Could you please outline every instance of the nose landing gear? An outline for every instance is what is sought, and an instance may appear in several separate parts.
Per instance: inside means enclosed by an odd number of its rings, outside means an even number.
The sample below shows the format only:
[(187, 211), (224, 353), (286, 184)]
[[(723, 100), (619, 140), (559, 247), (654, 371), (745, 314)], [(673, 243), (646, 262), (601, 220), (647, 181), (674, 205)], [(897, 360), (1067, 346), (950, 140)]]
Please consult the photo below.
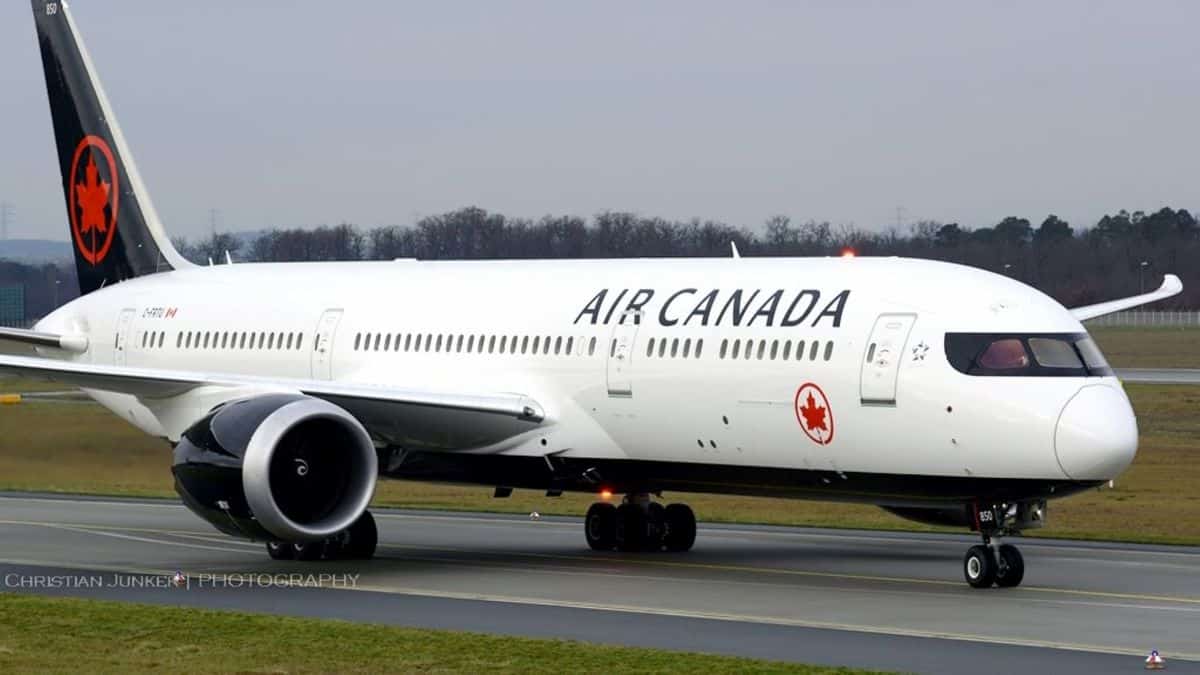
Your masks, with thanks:
[(964, 576), (968, 584), (975, 588), (989, 588), (994, 585), (1001, 588), (1012, 588), (1021, 584), (1025, 571), (1025, 564), (1020, 549), (1010, 544), (994, 544), (994, 539), (1004, 535), (1018, 534), (1024, 529), (1040, 527), (1044, 524), (1045, 512), (1045, 501), (1020, 503), (1000, 503), (982, 509), (978, 503), (972, 505), (975, 523), (974, 529), (982, 534), (983, 544), (970, 547), (964, 558)]
[(665, 507), (651, 500), (648, 494), (631, 494), (618, 506), (604, 502), (595, 503), (589, 508), (585, 520), (585, 534), (588, 545), (594, 550), (616, 550), (624, 552), (648, 552), (655, 551), (682, 552), (692, 549), (696, 534), (696, 521), (692, 509), (685, 504), (671, 504)]

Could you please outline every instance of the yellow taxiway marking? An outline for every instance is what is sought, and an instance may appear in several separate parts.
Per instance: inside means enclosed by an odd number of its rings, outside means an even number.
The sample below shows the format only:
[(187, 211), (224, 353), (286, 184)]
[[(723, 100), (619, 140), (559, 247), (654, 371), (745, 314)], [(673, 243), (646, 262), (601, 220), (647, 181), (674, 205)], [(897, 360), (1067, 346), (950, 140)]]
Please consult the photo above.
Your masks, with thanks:
[[(593, 562), (606, 562), (678, 568), (780, 575), (910, 584), (914, 583), (932, 586), (962, 588), (962, 582), (905, 577), (898, 577), (748, 566), (713, 563), (699, 563), (613, 556), (591, 557), (525, 552), (493, 551), (436, 546), (381, 544), (381, 548), (438, 551), (475, 555), (494, 555)], [(1102, 597), (1107, 598), (1193, 604), (1200, 605), (1200, 598), (1057, 588), (1050, 587), (1022, 586), (1020, 591)]]

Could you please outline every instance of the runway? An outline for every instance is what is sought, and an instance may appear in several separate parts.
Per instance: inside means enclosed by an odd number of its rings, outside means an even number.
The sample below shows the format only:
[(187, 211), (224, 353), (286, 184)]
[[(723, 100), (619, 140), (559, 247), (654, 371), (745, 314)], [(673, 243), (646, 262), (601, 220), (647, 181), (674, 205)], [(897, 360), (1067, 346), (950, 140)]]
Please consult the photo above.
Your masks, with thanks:
[[(687, 554), (597, 554), (585, 548), (579, 519), (375, 510), (380, 529), (379, 558), (368, 562), (272, 562), (259, 545), (228, 539), (173, 502), (7, 494), (0, 497), (0, 570), (3, 590), (96, 597), (591, 641), (916, 672), (1127, 672), (1140, 668), (1147, 651), (1158, 648), (1174, 672), (1200, 672), (1200, 549), (1020, 539), (1028, 567), (1024, 586), (1011, 590), (973, 591), (961, 580), (960, 559), (974, 537), (769, 527), (702, 525), (695, 550)], [(357, 574), (316, 587), (283, 587), (281, 574)], [(30, 588), (34, 579), (92, 574), (105, 583), (80, 587)], [(187, 589), (162, 584), (131, 588), (129, 578), (161, 579), (180, 570), (189, 578)], [(220, 582), (209, 574), (233, 575)]]
[(1139, 369), (1115, 369), (1116, 374), (1123, 382), (1142, 384), (1200, 384), (1200, 369), (1170, 368), (1149, 369), (1141, 368)]

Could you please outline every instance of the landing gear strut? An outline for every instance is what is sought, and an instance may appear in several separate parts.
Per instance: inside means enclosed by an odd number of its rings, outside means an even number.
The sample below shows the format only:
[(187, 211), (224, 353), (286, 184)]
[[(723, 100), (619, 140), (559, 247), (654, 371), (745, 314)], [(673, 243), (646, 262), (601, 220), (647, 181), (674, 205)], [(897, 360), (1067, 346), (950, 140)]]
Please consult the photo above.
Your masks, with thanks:
[(968, 584), (975, 588), (989, 588), (994, 585), (1001, 588), (1017, 587), (1023, 580), (1025, 569), (1024, 559), (1018, 548), (1010, 544), (996, 544), (994, 539), (1004, 535), (1018, 534), (1021, 530), (1034, 527), (1040, 527), (1044, 524), (1045, 502), (1030, 502), (1026, 503), (1000, 504), (984, 508), (977, 504), (972, 505), (975, 517), (975, 528), (982, 536), (983, 544), (970, 547), (964, 558), (964, 576)]
[(364, 560), (372, 558), (377, 546), (378, 536), (375, 521), (370, 512), (365, 512), (348, 528), (321, 541), (298, 543), (267, 541), (266, 548), (269, 556), (275, 560), (299, 560), (303, 561), (360, 559)]
[(692, 509), (684, 504), (671, 504), (665, 507), (650, 500), (649, 495), (641, 494), (631, 494), (618, 506), (604, 502), (595, 503), (589, 508), (585, 520), (585, 535), (589, 546), (594, 550), (618, 550), (624, 552), (644, 552), (659, 551), (682, 552), (692, 549), (696, 534), (696, 520)]

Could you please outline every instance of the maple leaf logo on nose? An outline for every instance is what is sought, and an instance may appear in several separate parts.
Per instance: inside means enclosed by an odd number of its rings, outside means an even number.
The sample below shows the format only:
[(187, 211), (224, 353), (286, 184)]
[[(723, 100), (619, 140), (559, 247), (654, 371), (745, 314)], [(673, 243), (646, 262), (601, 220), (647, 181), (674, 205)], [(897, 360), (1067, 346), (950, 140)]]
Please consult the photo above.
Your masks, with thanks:
[(814, 431), (818, 430), (827, 431), (826, 422), (826, 408), (818, 405), (811, 391), (810, 391), (804, 406), (801, 406), (799, 410), (804, 419), (804, 424), (809, 431)]
[(85, 172), (85, 182), (76, 185), (76, 200), (81, 213), (80, 229), (83, 234), (95, 228), (98, 233), (105, 233), (108, 228), (103, 208), (109, 203), (110, 184), (99, 179), (99, 173), (93, 157), (89, 156), (89, 160)]

